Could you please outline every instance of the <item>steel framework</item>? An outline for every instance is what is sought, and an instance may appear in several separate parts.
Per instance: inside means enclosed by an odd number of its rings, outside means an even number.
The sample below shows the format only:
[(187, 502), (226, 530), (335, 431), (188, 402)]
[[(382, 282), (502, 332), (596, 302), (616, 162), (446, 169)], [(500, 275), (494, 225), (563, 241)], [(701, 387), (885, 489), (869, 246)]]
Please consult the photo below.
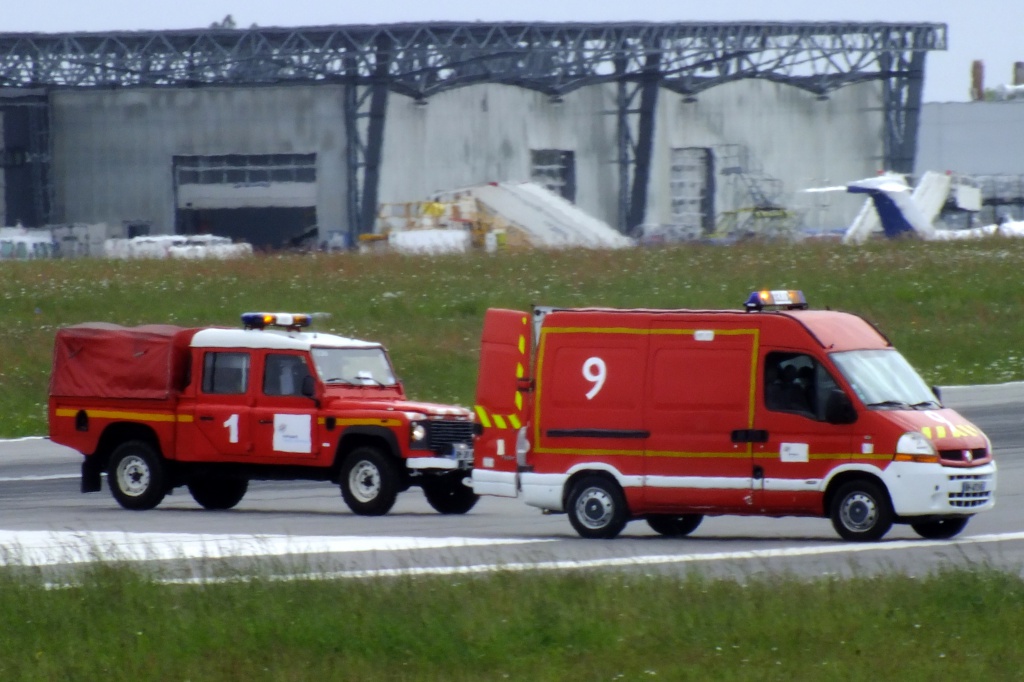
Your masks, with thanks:
[(348, 132), (347, 168), (350, 223), (364, 232), (373, 224), (388, 91), (423, 100), (442, 91), (477, 83), (502, 83), (536, 90), (556, 98), (582, 87), (604, 83), (618, 83), (617, 116), (619, 133), (620, 219), (624, 229), (639, 224), (646, 201), (656, 101), (661, 89), (692, 97), (716, 85), (747, 78), (761, 78), (798, 87), (822, 97), (846, 85), (868, 81), (882, 81), (885, 128), (883, 164), (891, 170), (910, 172), (913, 167), (926, 52), (946, 49), (946, 24), (924, 23), (435, 23), (413, 24), (69, 34), (0, 34), (0, 88), (69, 88), (188, 87), (296, 83), (340, 83), (347, 86), (344, 110)]

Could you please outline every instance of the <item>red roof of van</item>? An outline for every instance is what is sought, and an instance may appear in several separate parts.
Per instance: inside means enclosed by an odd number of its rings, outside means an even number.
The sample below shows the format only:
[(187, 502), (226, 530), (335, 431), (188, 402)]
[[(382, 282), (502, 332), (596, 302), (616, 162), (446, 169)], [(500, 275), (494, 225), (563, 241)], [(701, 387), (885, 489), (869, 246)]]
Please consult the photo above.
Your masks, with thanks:
[(811, 310), (799, 310), (782, 313), (796, 319), (808, 329), (819, 341), (828, 352), (839, 351), (888, 348), (892, 346), (891, 342), (874, 326), (855, 314), (833, 311)]

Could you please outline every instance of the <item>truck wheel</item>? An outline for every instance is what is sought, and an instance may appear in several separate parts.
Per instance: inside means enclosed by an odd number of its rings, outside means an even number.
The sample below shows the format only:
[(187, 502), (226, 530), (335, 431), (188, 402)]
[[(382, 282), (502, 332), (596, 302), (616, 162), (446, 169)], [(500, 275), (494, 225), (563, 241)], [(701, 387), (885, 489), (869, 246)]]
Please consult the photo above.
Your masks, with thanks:
[(848, 482), (840, 486), (832, 500), (830, 515), (834, 529), (843, 539), (851, 541), (876, 541), (882, 538), (892, 526), (894, 516), (888, 496), (884, 489), (871, 481), (860, 480)]
[(226, 510), (235, 507), (242, 499), (247, 491), (248, 483), (247, 479), (227, 478), (214, 478), (193, 479), (188, 482), (188, 489), (194, 500), (204, 508), (210, 510)]
[(464, 481), (469, 477), (465, 474), (447, 475), (428, 477), (421, 484), (427, 501), (433, 509), (442, 514), (464, 514), (471, 510), (480, 498)]
[(701, 523), (704, 515), (698, 514), (670, 515), (649, 515), (646, 520), (648, 524), (653, 530), (662, 535), (672, 537), (682, 537), (691, 534)]
[(589, 475), (579, 480), (573, 488), (568, 501), (568, 513), (571, 524), (581, 537), (610, 539), (616, 537), (626, 525), (629, 516), (625, 498), (619, 485), (606, 477), (597, 475)]
[(352, 512), (360, 515), (373, 516), (386, 514), (395, 503), (399, 489), (398, 473), (394, 464), (389, 458), (374, 447), (361, 447), (352, 451), (342, 466), (340, 482), (342, 496)]
[(964, 516), (962, 517), (950, 517), (938, 519), (926, 522), (914, 523), (911, 524), (912, 529), (921, 537), (927, 539), (949, 539), (959, 534), (966, 526), (971, 516)]
[(156, 507), (166, 495), (164, 467), (160, 456), (151, 445), (142, 441), (128, 441), (118, 446), (112, 453), (108, 468), (108, 481), (113, 497), (123, 508), (133, 510), (147, 510)]

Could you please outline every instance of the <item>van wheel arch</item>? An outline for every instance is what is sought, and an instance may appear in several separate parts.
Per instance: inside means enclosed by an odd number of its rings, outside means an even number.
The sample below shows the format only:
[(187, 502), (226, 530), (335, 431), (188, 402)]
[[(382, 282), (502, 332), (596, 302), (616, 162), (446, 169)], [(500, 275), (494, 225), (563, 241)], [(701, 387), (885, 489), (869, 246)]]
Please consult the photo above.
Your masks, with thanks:
[(563, 504), (573, 527), (582, 538), (612, 539), (617, 536), (632, 518), (623, 488), (617, 480), (609, 472), (589, 470), (576, 473), (567, 481), (563, 494)]
[(896, 519), (889, 491), (881, 480), (871, 475), (843, 476), (833, 487), (830, 483), (825, 511), (836, 531), (844, 540), (858, 542), (871, 542), (880, 540), (891, 528)]

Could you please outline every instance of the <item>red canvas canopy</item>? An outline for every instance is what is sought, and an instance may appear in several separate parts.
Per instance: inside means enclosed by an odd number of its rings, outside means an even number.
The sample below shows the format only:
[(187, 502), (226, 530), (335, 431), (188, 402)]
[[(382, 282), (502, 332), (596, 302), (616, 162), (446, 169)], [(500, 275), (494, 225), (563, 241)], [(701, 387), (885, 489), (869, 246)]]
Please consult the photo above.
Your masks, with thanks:
[(105, 323), (86, 323), (57, 330), (55, 341), (50, 396), (73, 397), (148, 399), (165, 399), (184, 386), (188, 372), (188, 345), (196, 330), (169, 325), (151, 325), (128, 327)]

